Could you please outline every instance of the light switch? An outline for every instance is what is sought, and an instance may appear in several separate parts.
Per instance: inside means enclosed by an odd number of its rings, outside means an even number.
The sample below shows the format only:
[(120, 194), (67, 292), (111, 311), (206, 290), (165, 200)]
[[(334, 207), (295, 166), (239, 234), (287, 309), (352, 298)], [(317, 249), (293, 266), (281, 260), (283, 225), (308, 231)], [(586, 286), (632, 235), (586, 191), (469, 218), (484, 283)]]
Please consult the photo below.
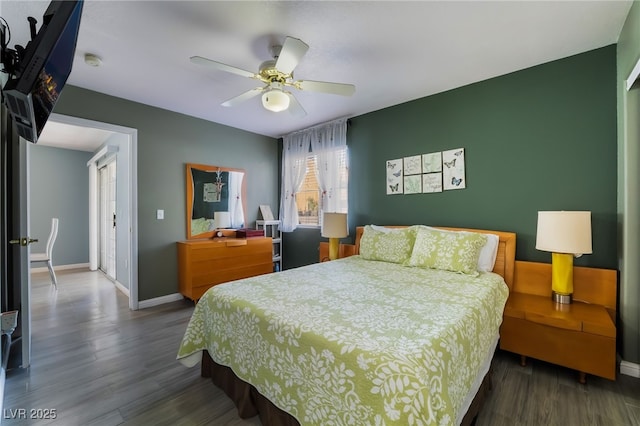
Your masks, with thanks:
[(157, 212), (157, 219), (159, 220), (163, 220), (164, 218), (164, 210), (162, 209), (158, 209)]

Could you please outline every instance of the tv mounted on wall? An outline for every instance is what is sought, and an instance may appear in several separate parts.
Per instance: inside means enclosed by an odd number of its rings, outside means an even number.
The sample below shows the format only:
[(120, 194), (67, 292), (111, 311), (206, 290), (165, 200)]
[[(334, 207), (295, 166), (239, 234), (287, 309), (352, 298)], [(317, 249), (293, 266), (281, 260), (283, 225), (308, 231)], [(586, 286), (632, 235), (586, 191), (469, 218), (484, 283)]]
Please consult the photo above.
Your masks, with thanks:
[[(35, 35), (35, 20), (30, 17), (32, 38), (24, 49), (17, 49), (8, 54), (16, 59), (10, 68), (10, 76), (3, 89), (3, 100), (14, 121), (18, 135), (31, 142), (36, 143), (49, 116), (71, 71), (76, 47), (82, 12), (83, 0), (75, 1), (51, 1), (44, 14), (42, 25)], [(3, 56), (7, 56), (5, 46), (3, 46)]]

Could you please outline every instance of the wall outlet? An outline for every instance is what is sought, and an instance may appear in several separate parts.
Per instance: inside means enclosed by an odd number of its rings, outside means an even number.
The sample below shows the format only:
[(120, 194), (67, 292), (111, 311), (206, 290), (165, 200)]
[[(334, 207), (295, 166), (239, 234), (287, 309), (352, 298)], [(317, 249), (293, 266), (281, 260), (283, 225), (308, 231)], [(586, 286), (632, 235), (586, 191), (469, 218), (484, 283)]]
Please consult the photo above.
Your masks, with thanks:
[(164, 218), (164, 210), (158, 208), (156, 216), (158, 220), (163, 220)]
[(17, 324), (18, 310), (13, 310), (15, 311), (10, 311), (1, 313), (1, 330), (2, 334), (11, 334), (14, 330), (16, 328)]

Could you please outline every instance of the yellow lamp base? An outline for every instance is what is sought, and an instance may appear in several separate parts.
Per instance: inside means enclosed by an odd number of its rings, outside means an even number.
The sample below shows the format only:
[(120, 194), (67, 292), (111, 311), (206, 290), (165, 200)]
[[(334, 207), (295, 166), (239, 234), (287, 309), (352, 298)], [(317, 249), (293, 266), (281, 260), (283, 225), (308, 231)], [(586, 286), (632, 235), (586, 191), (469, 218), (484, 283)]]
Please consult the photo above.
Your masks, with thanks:
[(329, 238), (329, 258), (330, 260), (334, 260), (338, 258), (339, 246), (339, 238)]
[(573, 254), (557, 253), (552, 253), (552, 298), (556, 303), (569, 304), (572, 302), (573, 285)]

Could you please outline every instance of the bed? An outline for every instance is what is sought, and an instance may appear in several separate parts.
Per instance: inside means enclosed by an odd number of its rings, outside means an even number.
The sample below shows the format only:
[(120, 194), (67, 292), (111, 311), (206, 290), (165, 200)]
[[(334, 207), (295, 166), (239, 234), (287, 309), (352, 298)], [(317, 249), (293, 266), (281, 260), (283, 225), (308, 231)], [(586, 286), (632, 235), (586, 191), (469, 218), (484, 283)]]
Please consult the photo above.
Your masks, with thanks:
[[(378, 424), (385, 425), (469, 424), (476, 415), (491, 384), (489, 372), (504, 308), (513, 279), (516, 234), (508, 232), (451, 228), (366, 226), (357, 228), (354, 256), (219, 285), (210, 289), (197, 303), (176, 357), (189, 368), (201, 362), (202, 376), (211, 378), (235, 403), (240, 417), (246, 418), (258, 415), (264, 425)], [(491, 234), (496, 241), (490, 272), (470, 271), (470, 262), (480, 268), (478, 253), (488, 247), (486, 234)]]

